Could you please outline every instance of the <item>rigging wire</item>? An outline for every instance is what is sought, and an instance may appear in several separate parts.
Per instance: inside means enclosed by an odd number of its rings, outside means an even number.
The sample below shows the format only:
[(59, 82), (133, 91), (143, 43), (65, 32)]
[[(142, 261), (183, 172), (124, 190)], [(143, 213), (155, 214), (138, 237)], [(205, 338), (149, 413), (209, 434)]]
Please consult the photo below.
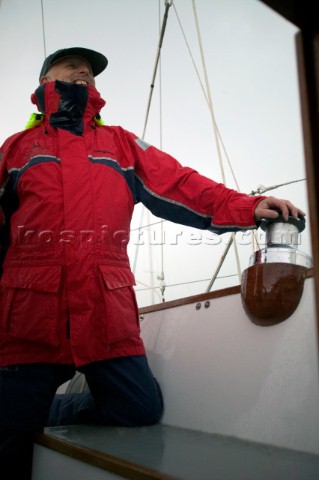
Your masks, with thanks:
[(173, 0), (165, 0), (165, 9), (159, 41), (157, 51), (155, 63), (150, 89), (149, 97), (146, 111), (146, 115), (144, 125), (143, 133), (141, 138), (144, 139), (147, 125), (153, 93), (154, 89), (156, 76), (159, 63), (160, 55), (167, 22), (169, 9), (173, 3)]
[(46, 45), (45, 30), (44, 13), (44, 11), (43, 0), (41, 0), (41, 5), (42, 23), (42, 29), (43, 43), (44, 53), (44, 57), (45, 59), (47, 55), (46, 50)]
[[(173, 3), (173, 0), (165, 0), (165, 10), (161, 26), (159, 21), (159, 25), (160, 33), (156, 56), (154, 68), (151, 82), (149, 96), (147, 105), (145, 118), (143, 132), (141, 137), (144, 141), (148, 121), (151, 104), (155, 85), (155, 80), (157, 75), (158, 67), (160, 70), (160, 142), (160, 148), (162, 148), (162, 112), (161, 105), (162, 101), (161, 92), (161, 66), (160, 59), (164, 36), (166, 29), (167, 21), (168, 17), (169, 9)], [(161, 242), (162, 247), (161, 254), (161, 274), (157, 277), (160, 282), (160, 286), (162, 294), (162, 301), (165, 301), (164, 294), (165, 289), (164, 274), (164, 262), (163, 255), (164, 241)], [(134, 267), (133, 271), (135, 274), (136, 267), (139, 248), (139, 244), (136, 245), (134, 263)], [(161, 220), (161, 235), (163, 240), (164, 233), (163, 228), (163, 224), (164, 220)], [(142, 207), (142, 211), (139, 230), (142, 228), (141, 225), (143, 217), (143, 212), (145, 207)], [(150, 265), (152, 262), (152, 257), (150, 253)], [(159, 18), (160, 20), (160, 2), (159, 4)], [(151, 272), (153, 270), (151, 264)], [(151, 288), (153, 292), (153, 285)]]
[[(198, 78), (206, 101), (208, 105), (211, 115), (221, 168), (224, 183), (226, 183), (221, 156), (221, 148), (225, 156), (238, 192), (240, 189), (230, 162), (227, 152), (217, 125), (213, 108), (208, 78), (197, 14), (195, 0), (193, 0), (193, 8), (201, 54), (205, 78), (207, 94), (202, 82), (184, 31), (175, 6), (172, 1), (165, 1), (165, 11), (160, 36), (154, 70), (150, 90), (142, 138), (144, 139), (146, 130), (152, 97), (155, 83), (158, 66), (161, 72), (160, 56), (167, 20), (169, 7), (173, 5), (174, 10), (183, 35)], [(241, 274), (235, 234), (233, 233), (220, 260), (219, 264), (215, 273), (209, 284), (207, 291), (210, 291), (231, 246), (234, 242), (239, 279)], [(302, 179), (268, 187), (259, 186), (257, 190), (250, 193), (250, 195), (261, 194), (267, 191), (292, 183), (298, 182), (305, 179)], [(166, 220), (161, 219), (160, 221), (151, 223), (131, 230), (132, 231), (141, 230), (157, 224), (161, 224), (161, 237), (163, 241), (163, 224)], [(161, 76), (160, 78), (160, 142), (162, 146), (162, 121), (161, 98)], [(163, 254), (162, 257), (162, 274), (156, 278), (160, 280), (164, 280), (163, 267)], [(163, 284), (158, 287), (150, 286), (146, 287), (154, 291), (157, 288), (163, 288)], [(183, 283), (173, 285), (164, 285), (164, 288), (179, 285), (183, 285)], [(196, 283), (202, 280), (196, 280), (188, 283)], [(136, 255), (134, 265), (134, 269), (136, 266)], [(161, 240), (161, 246), (165, 243)], [(217, 278), (225, 278), (223, 275)], [(236, 275), (227, 275), (231, 277)], [(164, 301), (162, 292), (162, 300)]]
[(157, 290), (157, 289), (161, 287), (156, 287), (148, 285), (140, 281), (137, 281), (137, 284), (139, 284), (145, 287), (146, 288), (139, 288), (141, 289), (135, 288), (135, 290), (136, 292), (141, 291), (152, 291), (152, 293), (156, 294), (160, 299), (161, 301), (161, 296)]
[(193, 10), (196, 27), (196, 29), (200, 51), (202, 63), (204, 74), (206, 89), (206, 94), (211, 115), (212, 125), (213, 123), (213, 129), (217, 151), (221, 172), (222, 180), (225, 185), (226, 181), (221, 152), (219, 137), (217, 133), (217, 125), (213, 106), (208, 76), (205, 58), (199, 23), (196, 6), (196, 1), (192, 0)]
[[(191, 59), (194, 68), (206, 102), (210, 109), (209, 101), (202, 81), (191, 50), (183, 27), (174, 3), (173, 8), (179, 25)], [(222, 138), (217, 123), (215, 126), (223, 152), (224, 154), (234, 182), (238, 191), (240, 191), (239, 185), (237, 180), (233, 169), (227, 152)]]
[[(186, 285), (191, 285), (197, 283), (206, 282), (211, 279), (206, 278), (204, 279), (193, 280), (191, 281), (165, 285), (168, 288), (176, 287)], [(151, 288), (158, 289), (161, 287), (151, 287), (146, 284), (144, 284), (141, 282), (137, 281), (137, 283), (142, 285), (146, 287), (144, 288), (136, 288), (135, 291), (138, 292), (150, 290)], [(237, 276), (237, 274), (228, 274), (230, 275), (226, 275), (218, 277), (218, 279), (222, 279), (229, 278)]]
[[(192, 0), (193, 9), (196, 27), (197, 34), (201, 56), (202, 63), (204, 74), (206, 89), (207, 96), (213, 127), (214, 134), (218, 156), (221, 172), (223, 182), (226, 186), (226, 181), (221, 152), (220, 143), (220, 138), (218, 134), (217, 124), (215, 115), (213, 105), (206, 64), (203, 45), (199, 24), (196, 6), (196, 0)], [(241, 269), (238, 248), (235, 235), (233, 233), (231, 245), (232, 244), (234, 245), (235, 255), (239, 281), (241, 277)], [(216, 277), (218, 272), (214, 274), (214, 275), (209, 285), (209, 289), (210, 289)], [(223, 257), (221, 260), (223, 261)]]
[(249, 194), (252, 196), (257, 195), (255, 194), (261, 195), (266, 192), (280, 187), (295, 183), (296, 183), (307, 180), (304, 178), (302, 179), (301, 179), (290, 181), (272, 186), (268, 187), (265, 187), (261, 185), (254, 191), (253, 191)]
[[(212, 104), (207, 73), (204, 57), (197, 13), (196, 9), (195, 0), (193, 0), (193, 7), (197, 30), (199, 40), (203, 66), (205, 74), (207, 93), (206, 92), (201, 79), (199, 72), (197, 68), (188, 42), (181, 22), (174, 4), (173, 7), (186, 44), (188, 50), (205, 98), (211, 113), (215, 133), (215, 137), (219, 140), (226, 158), (230, 170), (238, 191), (240, 191), (238, 183), (236, 179), (224, 145), (216, 122)], [(240, 279), (240, 270), (239, 258), (235, 234), (233, 234), (226, 249), (227, 251), (222, 256), (216, 271), (208, 286), (207, 291), (211, 289), (213, 284), (224, 261), (231, 244), (234, 243), (238, 273)], [(252, 191), (250, 195), (261, 194), (269, 190), (300, 181), (305, 180), (303, 179), (284, 183), (270, 187), (266, 187), (260, 186), (256, 191)], [(254, 238), (257, 248), (260, 248), (258, 244), (255, 231), (253, 232)], [(218, 153), (220, 154), (219, 142), (218, 145)], [(221, 156), (219, 155), (220, 163), (221, 161)]]
[(160, 224), (164, 221), (167, 221), (165, 220), (158, 220), (160, 221), (153, 222), (146, 225), (141, 225), (138, 227), (130, 229), (130, 232), (139, 231), (143, 229), (146, 229), (152, 226)]
[[(161, 227), (161, 242), (160, 246), (161, 252), (160, 251), (161, 261), (161, 271), (157, 278), (160, 283), (160, 289), (162, 298), (162, 302), (165, 302), (165, 298), (164, 294), (166, 285), (165, 285), (164, 262), (164, 223), (163, 218), (160, 223)], [(162, 150), (163, 137), (162, 120), (162, 77), (161, 58), (160, 54), (159, 61), (159, 101), (160, 133), (160, 149)], [(160, 0), (158, 1), (159, 9), (159, 21), (161, 14), (161, 4)], [(160, 22), (159, 25), (160, 28)]]

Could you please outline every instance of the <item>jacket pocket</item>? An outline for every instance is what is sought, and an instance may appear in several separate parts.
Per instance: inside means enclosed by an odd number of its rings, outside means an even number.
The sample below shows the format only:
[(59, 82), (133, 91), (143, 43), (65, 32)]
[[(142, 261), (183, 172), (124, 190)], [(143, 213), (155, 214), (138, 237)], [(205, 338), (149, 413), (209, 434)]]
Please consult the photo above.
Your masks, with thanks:
[(17, 342), (31, 342), (51, 345), (56, 346), (58, 343), (58, 322), (60, 307), (60, 300), (59, 289), (61, 277), (61, 266), (46, 266), (26, 267), (5, 267), (0, 282), (0, 343), (4, 343), (12, 341)]
[(135, 293), (133, 286), (135, 282), (134, 276), (129, 267), (120, 267), (105, 265), (99, 265), (102, 281), (103, 304), (105, 315), (102, 315), (102, 329), (106, 335), (106, 340), (108, 344), (127, 339), (134, 336), (139, 336), (140, 330), (139, 323), (138, 310)]

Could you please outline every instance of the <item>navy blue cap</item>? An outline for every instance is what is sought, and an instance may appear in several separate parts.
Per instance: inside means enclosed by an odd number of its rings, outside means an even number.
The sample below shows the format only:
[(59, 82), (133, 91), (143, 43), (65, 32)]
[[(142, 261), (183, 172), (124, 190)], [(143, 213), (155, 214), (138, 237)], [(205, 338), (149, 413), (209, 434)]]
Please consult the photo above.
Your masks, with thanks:
[(67, 56), (74, 55), (80, 56), (86, 59), (90, 63), (94, 77), (101, 73), (107, 67), (108, 61), (106, 57), (102, 54), (93, 50), (88, 49), (80, 47), (72, 47), (74, 48), (61, 49), (50, 55), (46, 58), (41, 69), (39, 79), (46, 74), (53, 64), (57, 61)]

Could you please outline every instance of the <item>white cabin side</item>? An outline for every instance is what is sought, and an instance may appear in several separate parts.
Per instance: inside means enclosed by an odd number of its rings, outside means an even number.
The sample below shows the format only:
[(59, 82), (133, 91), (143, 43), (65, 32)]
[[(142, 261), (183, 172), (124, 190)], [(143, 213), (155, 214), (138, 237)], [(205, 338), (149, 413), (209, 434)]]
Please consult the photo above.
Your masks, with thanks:
[(313, 278), (306, 278), (301, 300), (294, 314), (282, 323), (268, 327), (257, 326), (248, 319), (243, 308), (239, 289), (234, 288), (228, 296), (217, 296), (219, 292), (203, 295), (203, 300), (170, 307), (166, 305), (142, 309), (142, 336), (145, 343), (150, 364), (163, 389), (165, 405), (163, 424), (187, 428), (200, 431), (225, 435), (305, 452), (319, 454), (319, 383), (317, 337)]

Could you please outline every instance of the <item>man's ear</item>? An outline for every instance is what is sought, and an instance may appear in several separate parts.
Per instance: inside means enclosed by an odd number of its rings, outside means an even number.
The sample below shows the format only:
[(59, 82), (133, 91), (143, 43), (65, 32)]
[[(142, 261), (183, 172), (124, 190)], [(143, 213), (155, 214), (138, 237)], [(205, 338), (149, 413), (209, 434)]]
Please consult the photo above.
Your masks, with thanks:
[(42, 76), (40, 80), (40, 85), (42, 85), (46, 83), (47, 83), (48, 79), (47, 76)]

